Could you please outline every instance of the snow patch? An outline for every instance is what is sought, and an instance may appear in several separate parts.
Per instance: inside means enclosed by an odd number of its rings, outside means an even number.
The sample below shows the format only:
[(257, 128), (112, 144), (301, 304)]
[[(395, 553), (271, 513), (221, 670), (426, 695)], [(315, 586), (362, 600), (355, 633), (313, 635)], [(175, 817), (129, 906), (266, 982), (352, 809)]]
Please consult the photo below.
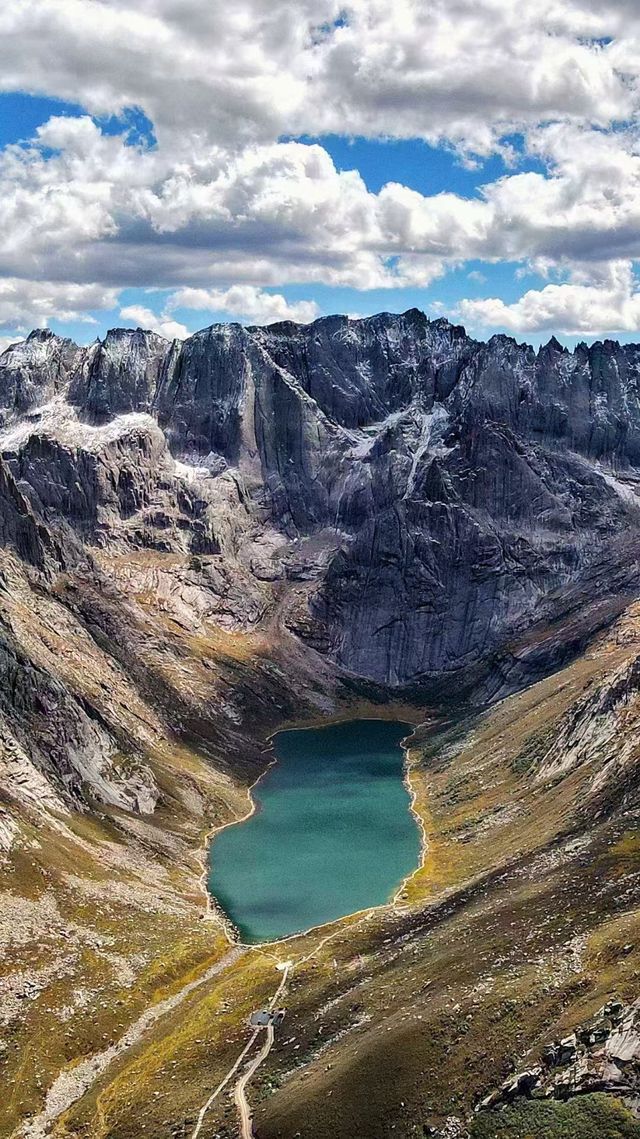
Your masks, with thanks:
[(406, 409), (389, 414), (385, 419), (369, 425), (360, 432), (350, 432), (354, 444), (347, 453), (347, 458), (354, 459), (363, 459), (368, 456), (378, 439), (385, 431), (398, 425), (406, 414)]
[(445, 447), (442, 440), (449, 421), (448, 411), (441, 405), (436, 403), (430, 411), (426, 411), (417, 404), (412, 404), (408, 408), (392, 413), (382, 420), (368, 426), (360, 432), (349, 432), (353, 444), (347, 452), (347, 458), (353, 460), (366, 460), (373, 448), (384, 432), (390, 429), (400, 429), (406, 446), (412, 460), (405, 497), (409, 496), (412, 491), (419, 465), (428, 451), (435, 456), (442, 456), (448, 453), (450, 449)]
[(637, 508), (640, 508), (640, 498), (638, 492), (640, 489), (640, 480), (633, 485), (616, 478), (609, 472), (596, 465), (596, 469), (598, 473), (603, 479), (616, 493), (621, 499)]
[(417, 418), (421, 422), (417, 444), (413, 453), (411, 469), (408, 478), (404, 498), (408, 498), (413, 491), (418, 467), (423, 457), (429, 450), (432, 444), (440, 444), (443, 432), (449, 420), (449, 416), (444, 407), (436, 403), (431, 412), (427, 413), (417, 410)]
[(208, 467), (189, 464), (176, 459), (174, 462), (174, 474), (188, 483), (192, 484), (200, 479), (209, 477), (210, 473)]
[(64, 445), (95, 452), (130, 432), (143, 430), (157, 432), (159, 427), (148, 413), (127, 413), (116, 416), (106, 424), (96, 425), (79, 420), (77, 410), (59, 396), (47, 403), (32, 410), (21, 420), (0, 433), (0, 449), (6, 451), (18, 450), (33, 434), (50, 436)]
[(228, 465), (224, 457), (215, 452), (211, 451), (204, 457), (193, 453), (182, 454), (180, 458), (174, 458), (174, 475), (191, 484), (202, 479), (214, 478), (228, 470)]

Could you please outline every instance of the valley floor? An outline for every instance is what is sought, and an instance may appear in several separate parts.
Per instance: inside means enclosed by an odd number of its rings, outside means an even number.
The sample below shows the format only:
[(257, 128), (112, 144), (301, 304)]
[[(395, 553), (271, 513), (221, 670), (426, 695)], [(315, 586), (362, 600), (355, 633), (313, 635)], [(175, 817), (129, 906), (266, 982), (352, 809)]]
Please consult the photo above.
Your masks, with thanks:
[[(199, 1120), (201, 1110), (252, 1038), (248, 1015), (278, 994), (286, 960), (286, 1018), (246, 1090), (258, 1139), (367, 1139), (434, 1134), (457, 1137), (588, 1135), (587, 1124), (613, 1136), (640, 1135), (640, 1124), (610, 1097), (569, 1100), (561, 1130), (554, 1131), (553, 1108), (526, 1101), (511, 1113), (474, 1115), (474, 1107), (512, 1072), (533, 1065), (545, 1046), (587, 1019), (613, 995), (630, 1004), (640, 995), (640, 802), (637, 789), (639, 693), (635, 664), (640, 648), (640, 606), (632, 606), (576, 660), (561, 671), (483, 712), (452, 707), (436, 717), (424, 709), (384, 705), (386, 713), (428, 723), (416, 732), (410, 754), (410, 779), (427, 838), (426, 857), (393, 905), (360, 914), (280, 944), (233, 951), (214, 911), (204, 918), (200, 857), (207, 827), (245, 814), (246, 790), (260, 764), (258, 741), (293, 719), (286, 703), (254, 719), (255, 758), (237, 775), (216, 771), (198, 748), (164, 742), (156, 751), (153, 772), (165, 795), (157, 815), (137, 818), (115, 808), (22, 821), (20, 835), (0, 865), (0, 936), (3, 941), (0, 1134), (23, 1139), (107, 1139), (232, 1138), (239, 1126), (231, 1079)], [(269, 703), (274, 668), (284, 665), (232, 637), (227, 667)], [(362, 715), (361, 695), (319, 695), (308, 682), (307, 723), (322, 714)], [(266, 1043), (260, 1034), (248, 1060)]]

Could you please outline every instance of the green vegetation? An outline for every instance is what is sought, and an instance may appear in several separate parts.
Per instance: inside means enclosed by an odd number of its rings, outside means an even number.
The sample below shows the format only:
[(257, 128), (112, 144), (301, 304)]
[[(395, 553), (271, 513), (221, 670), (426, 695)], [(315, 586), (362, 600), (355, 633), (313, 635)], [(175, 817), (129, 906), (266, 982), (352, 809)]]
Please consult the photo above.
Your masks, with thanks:
[[(472, 1127), (476, 1139), (640, 1139), (640, 1127), (614, 1099), (590, 1096), (564, 1104), (530, 1101), (471, 1119), (475, 1105), (517, 1069), (536, 1062), (544, 1046), (587, 1020), (614, 994), (627, 1004), (639, 996), (640, 916), (636, 897), (640, 863), (640, 812), (629, 772), (611, 767), (604, 782), (601, 752), (595, 746), (573, 768), (526, 777), (513, 765), (569, 720), (588, 683), (598, 684), (636, 656), (640, 639), (640, 605), (634, 617), (562, 671), (474, 716), (418, 730), (410, 753), (411, 781), (428, 840), (425, 863), (409, 882), (401, 906), (347, 919), (322, 932), (245, 954), (212, 983), (198, 988), (115, 1062), (51, 1128), (52, 1139), (174, 1139), (191, 1135), (198, 1110), (238, 1057), (248, 1038), (247, 1016), (274, 992), (283, 955), (296, 962), (282, 1003), (287, 1007), (285, 1028), (249, 1090), (261, 1139), (283, 1139), (299, 1132), (306, 1138), (415, 1139), (423, 1126), (441, 1128), (451, 1116)], [(212, 677), (222, 677), (245, 707), (257, 707), (253, 736), (213, 750), (209, 764), (185, 743), (159, 735), (149, 759), (165, 797), (153, 820), (131, 820), (117, 812), (72, 818), (73, 834), (26, 829), (0, 882), (41, 908), (31, 916), (37, 936), (23, 938), (2, 970), (47, 967), (54, 953), (64, 966), (39, 995), (20, 1003), (3, 1060), (9, 1094), (0, 1108), (2, 1135), (38, 1108), (59, 1068), (110, 1045), (149, 1004), (177, 991), (226, 951), (215, 925), (201, 921), (198, 851), (207, 825), (246, 811), (246, 785), (258, 762), (258, 740), (297, 703), (301, 721), (313, 715), (297, 688), (283, 695), (282, 677), (261, 645), (233, 633), (213, 639), (178, 631), (173, 634), (183, 648), (186, 673), (206, 696)], [(201, 1139), (238, 1134), (233, 1098), (222, 1095), (211, 1107)], [(615, 745), (638, 737), (640, 702), (625, 704)], [(384, 706), (389, 718), (414, 718), (419, 712)], [(339, 710), (364, 717), (373, 710), (354, 705)], [(169, 685), (171, 660), (157, 666)], [(214, 761), (219, 753), (230, 766), (222, 775)], [(61, 920), (48, 919), (54, 897)]]
[(523, 745), (512, 761), (512, 770), (517, 774), (524, 774), (543, 760), (554, 741), (557, 729), (557, 725), (553, 724), (533, 733), (525, 740)]
[(508, 1107), (499, 1113), (489, 1112), (478, 1115), (471, 1128), (471, 1139), (640, 1139), (640, 1124), (620, 1102), (602, 1094), (593, 1094), (564, 1103), (524, 1100)]

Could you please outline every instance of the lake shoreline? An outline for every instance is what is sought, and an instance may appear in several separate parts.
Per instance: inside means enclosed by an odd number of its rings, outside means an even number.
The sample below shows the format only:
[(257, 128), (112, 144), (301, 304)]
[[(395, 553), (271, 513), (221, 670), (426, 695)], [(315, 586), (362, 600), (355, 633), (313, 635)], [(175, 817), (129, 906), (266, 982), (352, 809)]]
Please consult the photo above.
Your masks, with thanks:
[(236, 819), (232, 819), (208, 829), (204, 837), (204, 842), (198, 853), (201, 870), (199, 885), (205, 897), (205, 909), (202, 915), (204, 920), (215, 920), (222, 928), (223, 933), (230, 945), (252, 948), (241, 940), (239, 930), (216, 896), (209, 888), (209, 880), (211, 869), (211, 849), (213, 840), (227, 828), (241, 824), (249, 820), (258, 808), (252, 791), (278, 760), (274, 758), (265, 767), (254, 781), (246, 790), (249, 803), (249, 808), (246, 814)]
[[(247, 790), (249, 803), (247, 812), (238, 819), (230, 820), (207, 832), (202, 884), (206, 889), (208, 905), (222, 921), (226, 935), (231, 944), (254, 948), (281, 944), (365, 915), (398, 907), (407, 884), (423, 866), (427, 847), (426, 829), (416, 805), (418, 794), (413, 784), (411, 773), (415, 763), (410, 757), (411, 741), (418, 726), (424, 722), (424, 711), (421, 718), (417, 710), (395, 707), (378, 716), (369, 709), (361, 716), (343, 713), (324, 719), (320, 722), (307, 719), (278, 728), (269, 734), (265, 751), (271, 757), (265, 768)], [(362, 789), (373, 812), (372, 823), (374, 827), (378, 816), (378, 832), (381, 836), (388, 835), (390, 860), (402, 860), (402, 841), (410, 845), (411, 837), (408, 831), (404, 837), (398, 834), (393, 815), (397, 805), (389, 801), (386, 788), (380, 783), (376, 793), (376, 781), (381, 775), (391, 791), (393, 754), (398, 747), (402, 755), (401, 783), (408, 800), (404, 808), (411, 817), (411, 825), (416, 828), (419, 842), (416, 863), (404, 873), (386, 900), (359, 907), (350, 908), (339, 914), (283, 934), (263, 937), (258, 934), (258, 940), (248, 940), (227, 911), (219, 896), (211, 889), (212, 847), (215, 840), (223, 831), (249, 821), (257, 814), (258, 802), (254, 794), (256, 788), (275, 766), (284, 763), (286, 769), (281, 773), (282, 786), (273, 792), (276, 811), (282, 807), (281, 799), (284, 787), (288, 787), (287, 795), (305, 795), (305, 774), (308, 792), (314, 801), (315, 793), (313, 777), (331, 781), (332, 750), (321, 749), (319, 755), (322, 762), (319, 769), (315, 766), (313, 749), (318, 745), (312, 736), (307, 746), (312, 750), (297, 755), (293, 752), (288, 756), (275, 756), (274, 741), (278, 736), (301, 733), (322, 733), (327, 730), (359, 724), (371, 728), (375, 723), (392, 725), (403, 733), (399, 739), (386, 740), (372, 735), (361, 743), (358, 736), (358, 746), (363, 748), (362, 752), (354, 750), (354, 743), (347, 734), (345, 742), (336, 740), (332, 746), (337, 748), (333, 758), (338, 760), (338, 772), (345, 776), (340, 749), (346, 745), (345, 764), (354, 764), (354, 774), (360, 775)], [(347, 881), (347, 892), (358, 889), (357, 878), (358, 869), (362, 876), (362, 888), (376, 890), (376, 880), (371, 868), (377, 865), (388, 866), (388, 861), (383, 858), (381, 865), (369, 856), (366, 835), (359, 854), (355, 847), (356, 877)], [(338, 833), (351, 825), (345, 811), (344, 797), (339, 780), (336, 789), (337, 821)], [(295, 764), (303, 762), (302, 779), (288, 780), (287, 764), (291, 768), (291, 760)], [(268, 860), (259, 867), (264, 873), (265, 888), (271, 894), (273, 879), (269, 879)], [(359, 764), (368, 754), (373, 765), (370, 775), (374, 782), (367, 783), (366, 762), (363, 769)], [(281, 865), (286, 870), (298, 861), (298, 851), (292, 853)], [(240, 873), (236, 864), (238, 851), (231, 858), (231, 880)], [(282, 872), (276, 861), (282, 856), (280, 840), (275, 855), (275, 878)], [(328, 847), (329, 861), (333, 853), (340, 859), (340, 843)], [(253, 866), (241, 882), (253, 881), (255, 874)], [(391, 810), (390, 829), (385, 822), (384, 814)], [(325, 856), (312, 848), (312, 859)], [(326, 835), (326, 828), (320, 820), (320, 836)], [(328, 872), (331, 880), (340, 880), (339, 872), (332, 877), (330, 868)], [(329, 825), (334, 819), (333, 809), (329, 808)], [(283, 898), (286, 910), (287, 888), (283, 887)], [(261, 905), (258, 885), (255, 904)], [(239, 858), (248, 854), (240, 846)], [(303, 802), (301, 818), (305, 818), (306, 807)], [(315, 873), (312, 862), (308, 868), (311, 874)], [(331, 904), (330, 895), (325, 895), (326, 903)], [(296, 819), (294, 814), (289, 821), (295, 825)], [(356, 777), (355, 786), (357, 792), (358, 781)], [(237, 897), (244, 898), (240, 891)], [(341, 811), (344, 817), (340, 820)]]
[(420, 855), (418, 865), (403, 879), (388, 905), (395, 908), (402, 903), (402, 895), (411, 881), (424, 867), (428, 850), (428, 839), (425, 821), (417, 808), (418, 796), (418, 791), (411, 779), (412, 770), (415, 765), (411, 762), (409, 755), (411, 750), (410, 741), (415, 734), (415, 726), (411, 733), (402, 740), (400, 744), (404, 752), (405, 757), (404, 766), (404, 780), (410, 799), (410, 810), (415, 820), (421, 836)]

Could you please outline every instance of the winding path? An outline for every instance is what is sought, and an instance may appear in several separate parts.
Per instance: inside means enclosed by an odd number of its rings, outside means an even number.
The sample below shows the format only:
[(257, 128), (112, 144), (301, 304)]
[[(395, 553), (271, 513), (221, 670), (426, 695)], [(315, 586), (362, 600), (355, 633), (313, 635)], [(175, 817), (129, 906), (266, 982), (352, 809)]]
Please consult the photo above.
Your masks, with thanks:
[[(274, 1042), (275, 1035), (273, 1023), (270, 1023), (267, 1028), (267, 1038), (261, 1050), (236, 1085), (234, 1097), (240, 1116), (242, 1139), (253, 1139), (252, 1118), (252, 1113), (246, 1097), (246, 1087), (249, 1082), (268, 1055)], [(278, 1000), (285, 989), (288, 977), (293, 965), (290, 960), (277, 968), (282, 968), (282, 979), (276, 991), (269, 1002), (269, 1009), (273, 1010)]]
[(253, 1115), (246, 1097), (246, 1086), (270, 1052), (275, 1037), (274, 1028), (271, 1023), (267, 1029), (267, 1038), (261, 1050), (249, 1066), (237, 1084), (234, 1093), (234, 1100), (240, 1116), (241, 1134), (242, 1139), (253, 1139), (252, 1119)]
[(258, 1036), (261, 1029), (257, 1028), (252, 1035), (250, 1039), (232, 1067), (202, 1107), (199, 1113), (195, 1128), (193, 1130), (191, 1139), (197, 1139), (203, 1126), (204, 1120), (207, 1113), (215, 1100), (229, 1082), (232, 1077), (237, 1071), (244, 1058), (250, 1050)]
[(185, 985), (179, 992), (147, 1008), (118, 1041), (102, 1052), (95, 1054), (64, 1070), (59, 1074), (47, 1093), (43, 1110), (26, 1123), (15, 1133), (16, 1139), (45, 1139), (52, 1123), (88, 1091), (110, 1065), (141, 1040), (145, 1034), (160, 1018), (180, 1005), (189, 994), (235, 963), (248, 950), (243, 946), (235, 946), (199, 977)]
[[(273, 1025), (267, 1027), (267, 1038), (261, 1050), (238, 1081), (234, 1090), (234, 1098), (240, 1117), (242, 1139), (253, 1139), (252, 1122), (252, 1113), (246, 1097), (246, 1087), (268, 1055), (274, 1042), (275, 1036)], [(247, 1043), (223, 1079), (214, 1090), (200, 1110), (196, 1123), (190, 1139), (198, 1139), (207, 1113), (216, 1099), (229, 1083), (250, 1051), (264, 1026), (260, 1026), (255, 1029)], [(283, 993), (292, 970), (310, 961), (327, 944), (343, 933), (341, 924), (329, 934), (323, 937), (311, 951), (297, 961), (277, 962), (276, 967), (282, 971), (282, 978), (267, 1007), (272, 1010)], [(356, 925), (368, 920), (370, 911), (366, 911)], [(275, 955), (268, 953), (276, 960)]]
[[(274, 1042), (275, 1034), (273, 1024), (268, 1024), (267, 1029), (267, 1037), (264, 1045), (237, 1083), (234, 1092), (234, 1099), (240, 1115), (242, 1139), (252, 1139), (252, 1113), (246, 1098), (245, 1090), (248, 1083), (268, 1055)], [(215, 1100), (236, 1073), (255, 1042), (263, 1026), (258, 1026), (233, 1065), (200, 1110), (196, 1124), (190, 1139), (198, 1139), (207, 1113)], [(289, 974), (294, 965), (290, 960), (277, 966), (283, 972), (280, 984), (271, 998), (267, 1007), (272, 1011), (285, 988)]]

